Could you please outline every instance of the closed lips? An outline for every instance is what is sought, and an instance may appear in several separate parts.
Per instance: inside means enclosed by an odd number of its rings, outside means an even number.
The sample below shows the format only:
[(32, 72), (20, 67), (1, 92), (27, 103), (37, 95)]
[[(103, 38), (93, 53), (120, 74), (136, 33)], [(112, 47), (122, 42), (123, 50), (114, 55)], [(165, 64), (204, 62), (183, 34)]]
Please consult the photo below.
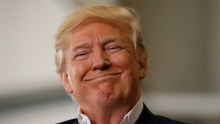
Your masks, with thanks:
[(84, 79), (86, 81), (96, 80), (96, 79), (108, 77), (118, 75), (122, 73), (120, 72), (116, 72), (114, 73), (110, 73), (102, 74), (98, 74), (94, 76), (89, 77)]

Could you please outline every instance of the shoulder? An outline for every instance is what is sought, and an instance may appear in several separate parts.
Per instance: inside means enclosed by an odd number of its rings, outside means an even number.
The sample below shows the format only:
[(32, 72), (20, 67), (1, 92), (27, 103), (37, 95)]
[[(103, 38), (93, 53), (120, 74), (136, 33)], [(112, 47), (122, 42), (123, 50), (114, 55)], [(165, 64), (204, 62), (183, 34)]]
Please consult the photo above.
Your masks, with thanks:
[(179, 121), (178, 121), (165, 117), (157, 115), (155, 115), (149, 111), (149, 110), (144, 104), (144, 107), (141, 114), (136, 122), (136, 124), (144, 124), (148, 123), (153, 124), (187, 124)]
[(79, 124), (78, 121), (79, 120), (75, 118), (76, 119), (67, 120), (56, 124)]
[(156, 122), (159, 124), (187, 124), (176, 120), (174, 120), (166, 117), (155, 115), (154, 115), (155, 117)]

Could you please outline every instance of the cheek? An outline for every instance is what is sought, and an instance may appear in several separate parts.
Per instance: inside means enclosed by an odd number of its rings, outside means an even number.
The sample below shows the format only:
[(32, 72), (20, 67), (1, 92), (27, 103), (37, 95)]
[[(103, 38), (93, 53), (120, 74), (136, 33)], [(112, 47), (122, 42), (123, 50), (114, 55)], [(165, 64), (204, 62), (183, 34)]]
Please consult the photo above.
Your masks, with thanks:
[(76, 85), (80, 83), (81, 83), (82, 80), (84, 76), (87, 72), (89, 69), (89, 65), (85, 63), (81, 62), (76, 62), (71, 64), (73, 65), (70, 67), (70, 71), (69, 72), (71, 73), (69, 73), (72, 83), (75, 83)]
[(112, 64), (122, 69), (123, 71), (122, 79), (124, 83), (129, 83), (127, 84), (122, 84), (125, 85), (133, 85), (132, 82), (139, 82), (139, 67), (137, 62), (133, 56), (131, 54), (127, 53), (117, 57), (113, 57), (112, 62)]
[(117, 66), (123, 69), (129, 70), (133, 71), (138, 70), (138, 66), (136, 65), (138, 65), (133, 56), (128, 53), (124, 53), (126, 54), (121, 54), (112, 56), (111, 60), (112, 64)]

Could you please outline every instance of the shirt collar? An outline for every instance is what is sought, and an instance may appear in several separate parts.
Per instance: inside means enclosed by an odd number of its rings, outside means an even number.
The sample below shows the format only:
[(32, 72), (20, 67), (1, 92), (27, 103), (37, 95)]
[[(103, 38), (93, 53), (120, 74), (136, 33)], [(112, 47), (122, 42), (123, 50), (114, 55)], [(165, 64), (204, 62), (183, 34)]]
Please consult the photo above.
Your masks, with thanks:
[[(143, 107), (143, 104), (142, 97), (136, 104), (124, 117), (124, 118), (120, 124), (134, 124), (140, 115), (142, 111)], [(84, 114), (83, 113), (80, 108), (79, 106), (78, 113), (78, 118), (79, 124), (91, 124), (91, 123), (88, 117)]]

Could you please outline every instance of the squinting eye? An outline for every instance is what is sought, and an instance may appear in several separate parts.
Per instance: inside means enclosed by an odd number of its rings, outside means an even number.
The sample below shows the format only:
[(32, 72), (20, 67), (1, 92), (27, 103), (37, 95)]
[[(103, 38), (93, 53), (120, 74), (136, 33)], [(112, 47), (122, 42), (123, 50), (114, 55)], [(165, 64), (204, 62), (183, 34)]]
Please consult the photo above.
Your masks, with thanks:
[(76, 60), (83, 60), (87, 58), (88, 58), (89, 54), (88, 52), (80, 52), (76, 54), (74, 58)]
[(120, 51), (122, 48), (119, 46), (110, 46), (106, 48), (106, 50), (113, 53), (114, 52)]

